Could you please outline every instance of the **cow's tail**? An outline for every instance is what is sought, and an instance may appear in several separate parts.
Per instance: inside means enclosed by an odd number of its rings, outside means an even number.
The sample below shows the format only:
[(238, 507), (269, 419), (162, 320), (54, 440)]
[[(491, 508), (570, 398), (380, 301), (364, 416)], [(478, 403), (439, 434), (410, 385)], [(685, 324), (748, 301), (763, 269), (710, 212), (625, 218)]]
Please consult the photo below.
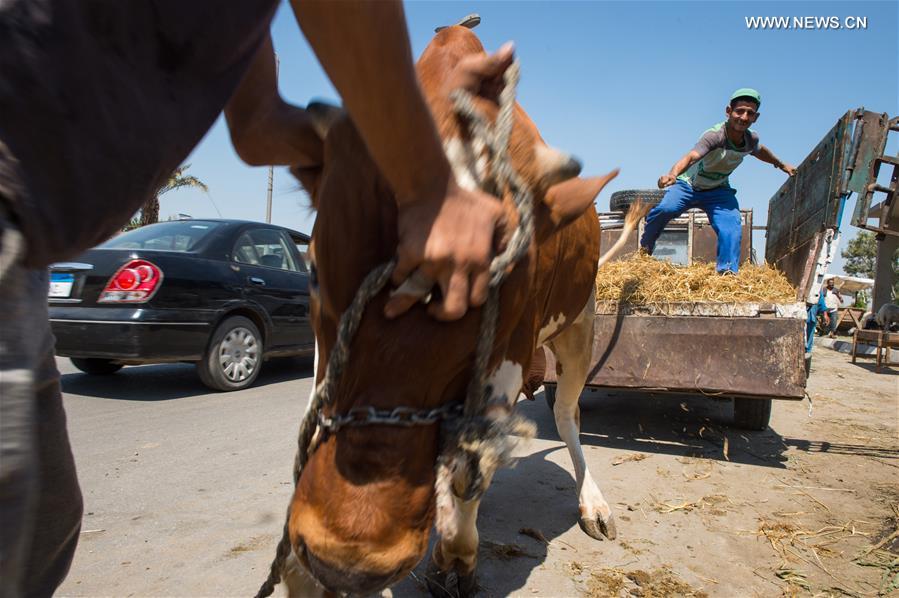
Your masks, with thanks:
[(631, 233), (637, 226), (639, 222), (648, 212), (651, 206), (643, 203), (639, 198), (629, 208), (627, 213), (622, 231), (619, 237), (612, 247), (599, 258), (598, 264), (599, 268), (612, 259), (622, 248), (626, 243)]

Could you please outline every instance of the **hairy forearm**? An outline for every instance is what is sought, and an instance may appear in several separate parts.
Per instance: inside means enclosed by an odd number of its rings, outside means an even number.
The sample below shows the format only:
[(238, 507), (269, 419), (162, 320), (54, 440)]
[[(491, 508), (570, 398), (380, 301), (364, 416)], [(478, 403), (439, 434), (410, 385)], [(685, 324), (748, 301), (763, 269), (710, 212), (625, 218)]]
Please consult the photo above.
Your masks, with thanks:
[(321, 160), (321, 145), (313, 128), (311, 120), (306, 111), (284, 102), (278, 93), (274, 52), (270, 37), (266, 37), (237, 89), (230, 99), (224, 111), (234, 147), (241, 159), (252, 165), (279, 165), (302, 166), (319, 164)]
[(697, 160), (701, 157), (693, 151), (691, 151), (686, 154), (673, 165), (669, 172), (670, 176), (677, 177), (681, 174)]
[(397, 0), (387, 0), (326, 2), (322, 0), (291, 0), (299, 24), (324, 68), (342, 97), (344, 103), (378, 166), (393, 188), (400, 204), (414, 200), (426, 190), (441, 194), (452, 181), (450, 170), (434, 123), (416, 78), (402, 4)]
[(760, 145), (755, 155), (759, 160), (773, 165), (777, 168), (783, 168), (784, 164), (780, 159), (776, 157), (770, 149), (763, 145)]

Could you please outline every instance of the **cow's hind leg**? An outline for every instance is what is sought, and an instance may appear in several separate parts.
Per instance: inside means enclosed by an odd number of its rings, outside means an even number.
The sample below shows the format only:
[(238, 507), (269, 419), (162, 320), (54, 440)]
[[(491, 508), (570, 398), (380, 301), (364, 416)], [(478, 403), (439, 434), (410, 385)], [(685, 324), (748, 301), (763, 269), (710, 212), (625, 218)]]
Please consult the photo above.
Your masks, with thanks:
[(591, 359), (594, 324), (594, 301), (592, 295), (587, 305), (575, 321), (548, 344), (555, 356), (559, 367), (554, 416), (558, 432), (566, 444), (574, 465), (579, 503), (579, 525), (587, 534), (596, 539), (602, 539), (603, 535), (613, 540), (617, 533), (611, 510), (588, 470), (579, 438), (580, 418), (578, 400), (583, 390)]

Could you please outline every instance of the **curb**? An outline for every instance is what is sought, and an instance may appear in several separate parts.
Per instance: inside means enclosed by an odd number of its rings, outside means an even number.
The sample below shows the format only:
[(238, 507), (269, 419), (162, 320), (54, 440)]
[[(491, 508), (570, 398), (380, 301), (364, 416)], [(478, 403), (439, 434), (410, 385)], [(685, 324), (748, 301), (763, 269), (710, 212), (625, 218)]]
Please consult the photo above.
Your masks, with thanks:
[[(833, 339), (826, 337), (816, 337), (814, 343), (817, 346), (826, 348), (843, 353), (851, 354), (852, 348), (852, 344), (851, 340)], [(871, 345), (860, 343), (858, 347), (857, 354), (861, 356), (874, 358), (876, 355), (876, 347)], [(889, 363), (894, 364), (899, 364), (899, 351), (891, 351)], [(886, 356), (884, 350), (884, 359), (886, 362)]]

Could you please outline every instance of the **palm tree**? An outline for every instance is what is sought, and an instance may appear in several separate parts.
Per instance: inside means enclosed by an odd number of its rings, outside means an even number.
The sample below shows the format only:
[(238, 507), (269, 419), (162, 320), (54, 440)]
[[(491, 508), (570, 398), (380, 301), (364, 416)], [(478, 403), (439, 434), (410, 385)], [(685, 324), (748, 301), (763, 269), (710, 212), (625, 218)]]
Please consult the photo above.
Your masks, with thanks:
[(191, 175), (185, 174), (191, 164), (184, 164), (173, 172), (168, 179), (144, 205), (141, 209), (138, 226), (142, 226), (158, 222), (160, 205), (159, 202), (159, 197), (168, 192), (183, 187), (191, 187), (198, 188), (205, 192), (208, 190), (207, 186), (199, 179)]

